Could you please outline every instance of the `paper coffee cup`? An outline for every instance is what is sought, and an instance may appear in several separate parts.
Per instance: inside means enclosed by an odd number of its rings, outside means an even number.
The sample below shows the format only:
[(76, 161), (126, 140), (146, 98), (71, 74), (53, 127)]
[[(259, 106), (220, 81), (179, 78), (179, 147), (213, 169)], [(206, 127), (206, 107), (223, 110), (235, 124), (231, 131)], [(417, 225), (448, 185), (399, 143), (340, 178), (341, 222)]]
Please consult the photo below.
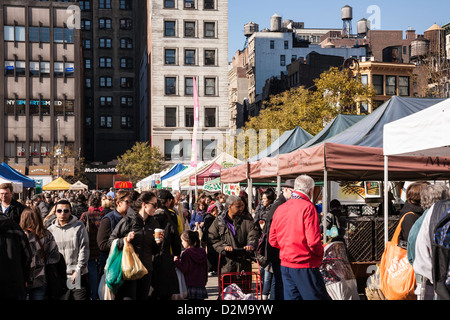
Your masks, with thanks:
[(162, 229), (156, 228), (155, 231), (155, 239), (159, 240), (161, 237), (161, 235), (164, 230)]

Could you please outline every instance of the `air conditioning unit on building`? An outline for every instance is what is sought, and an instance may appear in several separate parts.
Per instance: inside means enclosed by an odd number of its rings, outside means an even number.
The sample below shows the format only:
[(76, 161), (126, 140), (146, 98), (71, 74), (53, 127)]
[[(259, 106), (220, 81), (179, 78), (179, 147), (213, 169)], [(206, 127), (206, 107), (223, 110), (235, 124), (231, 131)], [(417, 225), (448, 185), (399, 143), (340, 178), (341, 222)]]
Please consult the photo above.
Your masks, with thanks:
[(185, 8), (194, 8), (194, 3), (188, 2), (187, 1), (184, 5)]

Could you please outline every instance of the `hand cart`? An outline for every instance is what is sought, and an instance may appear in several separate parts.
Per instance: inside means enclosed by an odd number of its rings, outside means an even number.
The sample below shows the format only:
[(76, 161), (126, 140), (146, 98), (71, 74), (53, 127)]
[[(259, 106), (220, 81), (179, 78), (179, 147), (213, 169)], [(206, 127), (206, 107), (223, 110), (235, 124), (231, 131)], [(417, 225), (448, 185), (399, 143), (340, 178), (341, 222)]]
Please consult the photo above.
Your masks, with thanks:
[(218, 274), (219, 300), (262, 300), (262, 285), (260, 273), (260, 267), (258, 262), (255, 257), (253, 252), (249, 252), (241, 248), (233, 249), (233, 253), (243, 260), (248, 260), (256, 263), (252, 267), (252, 271), (246, 271), (221, 273), (221, 254), (219, 254), (218, 269)]

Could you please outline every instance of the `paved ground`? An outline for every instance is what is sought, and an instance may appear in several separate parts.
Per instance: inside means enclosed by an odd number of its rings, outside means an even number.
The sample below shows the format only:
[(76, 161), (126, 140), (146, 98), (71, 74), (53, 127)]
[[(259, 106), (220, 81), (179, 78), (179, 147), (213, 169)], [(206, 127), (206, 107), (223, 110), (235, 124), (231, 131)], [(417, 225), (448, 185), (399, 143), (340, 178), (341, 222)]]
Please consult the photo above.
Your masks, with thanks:
[(208, 281), (206, 287), (208, 294), (208, 299), (206, 300), (217, 300), (218, 298), (218, 279), (217, 275), (213, 276), (209, 276), (208, 278)]

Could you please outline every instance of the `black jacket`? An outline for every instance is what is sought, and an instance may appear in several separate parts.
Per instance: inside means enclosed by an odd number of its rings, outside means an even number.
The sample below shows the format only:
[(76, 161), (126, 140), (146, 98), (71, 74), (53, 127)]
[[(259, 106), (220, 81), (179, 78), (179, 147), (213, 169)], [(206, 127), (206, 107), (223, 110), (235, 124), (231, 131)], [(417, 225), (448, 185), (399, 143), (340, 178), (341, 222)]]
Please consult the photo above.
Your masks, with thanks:
[(9, 298), (18, 298), (24, 296), (25, 292), (25, 282), (29, 280), (32, 254), (29, 242), (27, 236), (17, 223), (14, 222), (11, 218), (0, 215), (0, 299)]
[[(13, 199), (12, 199), (8, 210), (7, 215), (8, 216), (11, 218), (18, 224), (20, 223), (20, 219), (22, 211), (24, 210), (25, 206)], [(1, 205), (0, 207), (0, 211), (2, 211)]]
[(266, 246), (265, 255), (268, 261), (272, 263), (276, 263), (280, 264), (281, 262), (280, 258), (279, 257), (279, 252), (280, 250), (271, 246), (268, 240), (270, 231), (270, 228), (274, 214), (277, 208), (281, 205), (287, 201), (283, 194), (281, 194), (274, 202), (271, 206), (270, 209), (269, 213), (267, 216), (267, 220), (264, 227), (263, 232), (267, 235), (265, 241), (266, 239)]

